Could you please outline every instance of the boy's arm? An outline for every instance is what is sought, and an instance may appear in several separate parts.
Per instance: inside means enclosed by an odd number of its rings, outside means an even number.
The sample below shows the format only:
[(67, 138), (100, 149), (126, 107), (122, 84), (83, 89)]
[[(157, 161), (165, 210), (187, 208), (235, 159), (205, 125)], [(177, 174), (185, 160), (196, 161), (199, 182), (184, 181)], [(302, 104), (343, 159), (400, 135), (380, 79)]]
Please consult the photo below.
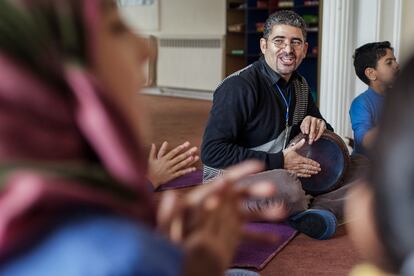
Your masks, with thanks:
[(378, 127), (374, 127), (372, 128), (366, 132), (362, 139), (362, 144), (365, 149), (369, 149), (373, 144), (378, 132)]
[(374, 139), (377, 132), (377, 129), (373, 123), (371, 113), (365, 103), (361, 100), (356, 99), (352, 104), (349, 112), (351, 120), (355, 143), (362, 146), (363, 148), (368, 149), (372, 144)]

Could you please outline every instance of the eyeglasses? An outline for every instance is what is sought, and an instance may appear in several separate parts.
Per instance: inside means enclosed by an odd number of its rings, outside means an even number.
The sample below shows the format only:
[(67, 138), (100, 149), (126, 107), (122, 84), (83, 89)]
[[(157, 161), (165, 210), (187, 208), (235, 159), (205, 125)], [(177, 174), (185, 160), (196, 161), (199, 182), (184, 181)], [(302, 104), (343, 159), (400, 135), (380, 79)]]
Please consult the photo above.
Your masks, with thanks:
[(283, 49), (287, 47), (287, 45), (289, 45), (294, 49), (296, 50), (301, 49), (302, 45), (303, 47), (303, 42), (299, 40), (294, 40), (289, 43), (285, 42), (285, 40), (281, 39), (270, 40), (274, 45), (274, 46), (278, 48)]

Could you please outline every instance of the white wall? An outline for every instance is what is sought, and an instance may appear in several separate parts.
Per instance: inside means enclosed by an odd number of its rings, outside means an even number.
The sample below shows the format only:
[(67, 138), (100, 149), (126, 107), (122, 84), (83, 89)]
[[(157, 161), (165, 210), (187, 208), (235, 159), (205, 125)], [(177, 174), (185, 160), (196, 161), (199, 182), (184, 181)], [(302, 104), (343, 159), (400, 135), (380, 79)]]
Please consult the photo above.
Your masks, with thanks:
[[(156, 69), (156, 84), (162, 87), (191, 90), (197, 95), (203, 90), (212, 91), (222, 79), (224, 67), (224, 37), (226, 29), (226, 0), (153, 0), (154, 4), (149, 11), (146, 6), (121, 6), (121, 12), (126, 20), (136, 32), (146, 35), (152, 35), (158, 38), (158, 51)], [(213, 49), (188, 45), (177, 47), (162, 47), (162, 41), (175, 39), (180, 46), (186, 40), (194, 40), (202, 44), (206, 40), (218, 40), (218, 49)], [(183, 92), (188, 96), (188, 90)]]
[(134, 29), (147, 34), (151, 34), (156, 36), (173, 35), (194, 35), (198, 36), (207, 35), (217, 35), (221, 36), (225, 34), (226, 6), (225, 0), (158, 0), (158, 9), (159, 30), (143, 30), (139, 26), (147, 25), (146, 18), (134, 16), (134, 12), (128, 12), (128, 10), (132, 10), (137, 7), (122, 7), (120, 11), (124, 10), (127, 19), (132, 25)]
[(402, 65), (410, 56), (410, 55), (414, 54), (414, 0), (402, 0), (402, 8), (401, 33), (400, 58)]
[(400, 42), (401, 26), (402, 0), (381, 0), (379, 10), (379, 15), (378, 22), (379, 20), (378, 41), (390, 41), (394, 49), (394, 53), (398, 60), (399, 58), (400, 48), (401, 40)]
[(163, 0), (161, 6), (161, 32), (164, 34), (176, 34), (213, 35), (225, 35), (226, 5), (224, 0)]

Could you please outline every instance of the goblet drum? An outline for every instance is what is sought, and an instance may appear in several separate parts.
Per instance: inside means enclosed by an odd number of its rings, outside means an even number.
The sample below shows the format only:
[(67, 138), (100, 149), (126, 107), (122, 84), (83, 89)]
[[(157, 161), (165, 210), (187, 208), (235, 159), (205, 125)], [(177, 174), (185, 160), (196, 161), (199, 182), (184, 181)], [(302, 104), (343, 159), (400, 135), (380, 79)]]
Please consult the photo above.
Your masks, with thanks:
[(344, 176), (348, 169), (350, 164), (350, 158), (348, 150), (342, 138), (331, 131), (326, 130), (318, 140), (313, 142), (311, 146), (308, 143), (308, 135), (302, 134), (302, 133), (298, 135), (290, 141), (289, 145), (295, 144), (304, 138), (306, 139), (306, 144), (296, 151), (300, 155), (313, 160), (319, 163), (321, 167), (321, 171), (319, 173), (308, 178), (299, 178), (302, 184), (302, 188), (308, 193), (312, 195), (319, 195), (333, 190), (341, 186)]

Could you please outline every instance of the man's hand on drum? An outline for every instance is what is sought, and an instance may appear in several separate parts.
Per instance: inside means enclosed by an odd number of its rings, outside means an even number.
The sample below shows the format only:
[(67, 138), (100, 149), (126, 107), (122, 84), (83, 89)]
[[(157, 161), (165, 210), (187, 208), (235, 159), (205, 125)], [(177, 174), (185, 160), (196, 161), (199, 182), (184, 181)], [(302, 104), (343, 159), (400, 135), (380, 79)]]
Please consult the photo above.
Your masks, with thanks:
[(305, 139), (303, 139), (296, 144), (291, 144), (287, 149), (283, 150), (284, 160), (284, 169), (295, 174), (299, 177), (303, 177), (307, 178), (320, 172), (321, 171), (320, 164), (312, 159), (306, 158), (298, 154), (296, 150), (300, 149), (305, 143)]
[(326, 125), (325, 121), (319, 118), (314, 117), (310, 116), (306, 116), (302, 122), (300, 127), (301, 131), (303, 134), (307, 134), (309, 138), (308, 141), (310, 145), (315, 141), (317, 141), (321, 136), (326, 129)]

